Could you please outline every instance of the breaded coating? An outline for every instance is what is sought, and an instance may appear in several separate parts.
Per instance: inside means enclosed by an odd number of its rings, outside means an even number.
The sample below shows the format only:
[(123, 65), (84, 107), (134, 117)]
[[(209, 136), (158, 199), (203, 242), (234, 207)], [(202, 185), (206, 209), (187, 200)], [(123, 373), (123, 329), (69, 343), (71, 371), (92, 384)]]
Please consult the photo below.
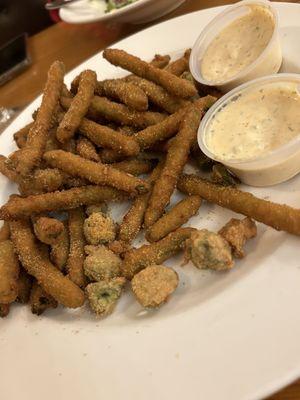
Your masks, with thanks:
[(115, 253), (116, 254), (121, 256), (122, 258), (123, 253), (124, 253), (130, 249), (130, 244), (124, 242), (120, 240), (116, 240), (112, 242), (111, 242), (107, 245), (108, 249)]
[(163, 110), (171, 114), (175, 112), (180, 108), (188, 105), (188, 101), (183, 99), (178, 98), (170, 94), (162, 87), (150, 81), (141, 78), (134, 75), (130, 75), (132, 76), (126, 77), (126, 81), (130, 82), (134, 84), (144, 91), (148, 98), (151, 103), (157, 106)]
[(196, 267), (200, 269), (211, 269), (219, 271), (231, 269), (234, 264), (231, 249), (227, 241), (220, 235), (205, 229), (193, 231), (190, 237), (186, 242), (186, 250), (185, 254), (187, 260), (191, 260)]
[(165, 68), (165, 70), (172, 74), (177, 76), (181, 76), (184, 72), (189, 70), (189, 61), (191, 50), (192, 49), (187, 49), (184, 54), (183, 56), (172, 62), (168, 64)]
[(55, 299), (43, 290), (41, 286), (35, 281), (33, 284), (30, 295), (29, 303), (31, 308), (31, 312), (34, 314), (39, 315), (43, 314), (44, 311), (49, 308), (55, 308), (57, 307), (57, 303)]
[(113, 252), (106, 247), (102, 245), (98, 246), (85, 246), (85, 251), (87, 255), (84, 262), (84, 273), (91, 281), (95, 281), (108, 280), (112, 278), (116, 277), (120, 275), (120, 270), (122, 262), (121, 258)]
[(135, 176), (148, 173), (153, 169), (153, 163), (149, 161), (135, 158), (134, 159), (126, 160), (120, 162), (112, 163), (110, 166), (119, 170)]
[(232, 249), (234, 256), (238, 258), (243, 258), (245, 255), (243, 248), (247, 240), (253, 238), (257, 235), (257, 228), (255, 222), (251, 218), (247, 217), (242, 220), (234, 218), (227, 222), (226, 224), (218, 233), (228, 242)]
[(114, 222), (110, 216), (98, 212), (90, 215), (84, 222), (84, 234), (86, 239), (88, 243), (93, 245), (102, 244), (108, 243), (114, 240), (116, 236), (116, 226)]
[(64, 67), (63, 63), (56, 61), (50, 67), (46, 84), (44, 90), (41, 104), (38, 111), (35, 121), (29, 131), (25, 147), (21, 149), (17, 159), (16, 169), (18, 173), (24, 176), (28, 175), (34, 167), (38, 166), (41, 160), (45, 148), (52, 122), (52, 115), (57, 108), (63, 84), (64, 72)]
[(88, 139), (88, 138), (80, 136), (76, 143), (76, 150), (78, 154), (79, 155), (84, 158), (91, 160), (91, 161), (100, 162), (100, 157), (97, 151), (96, 147), (93, 142)]
[(124, 260), (122, 266), (122, 275), (127, 279), (131, 279), (137, 273), (148, 266), (154, 264), (160, 264), (183, 249), (186, 241), (194, 230), (193, 228), (179, 228), (159, 241), (148, 245), (144, 245), (137, 249), (130, 250), (124, 254)]
[(197, 213), (201, 204), (201, 200), (200, 196), (194, 195), (187, 197), (175, 205), (149, 228), (146, 234), (146, 239), (150, 242), (155, 242), (161, 239), (171, 232), (182, 226), (185, 223), (194, 215)]
[[(118, 124), (123, 125), (133, 126), (137, 128), (144, 128), (162, 121), (166, 116), (165, 114), (157, 112), (145, 111), (143, 112), (134, 110), (127, 107), (126, 105), (114, 102), (106, 98), (107, 97), (94, 96), (87, 114), (87, 117), (99, 122), (104, 118), (109, 121), (114, 122)], [(66, 109), (71, 105), (70, 99), (63, 97), (60, 101), (64, 109)]]
[(109, 164), (126, 160), (126, 156), (123, 155), (125, 154), (121, 154), (111, 149), (102, 149), (99, 154), (100, 154), (101, 161), (104, 163)]
[(160, 306), (167, 301), (169, 297), (175, 290), (177, 288), (179, 279), (177, 273), (173, 269), (160, 265), (150, 265), (135, 275), (132, 280), (131, 283), (132, 290), (138, 302), (145, 308), (155, 308)]
[(5, 317), (9, 314), (10, 308), (10, 304), (0, 304), (0, 318), (4, 318)]
[[(119, 230), (118, 237), (119, 240), (126, 243), (130, 243), (138, 234), (142, 226), (144, 216), (148, 203), (151, 192), (150, 189), (149, 193), (143, 194), (136, 197), (133, 201), (131, 206), (127, 212), (124, 216)], [(152, 188), (154, 182), (159, 176), (162, 170), (163, 166), (163, 161), (161, 161), (152, 172), (149, 178), (149, 182)]]
[(31, 122), (16, 132), (14, 133), (13, 137), (17, 145), (20, 149), (25, 147), (27, 139), (28, 134), (30, 130), (34, 123), (35, 122)]
[(80, 124), (82, 119), (86, 114), (92, 100), (97, 81), (97, 77), (95, 72), (90, 70), (86, 70), (81, 73), (78, 88), (77, 93), (73, 99), (71, 99), (71, 104), (68, 110), (64, 116), (57, 129), (56, 135), (59, 142), (66, 142), (73, 137)]
[(166, 206), (169, 204), (170, 198), (176, 186), (177, 181), (187, 161), (192, 143), (196, 139), (198, 127), (203, 113), (196, 106), (191, 106), (183, 118), (180, 129), (170, 147), (168, 151), (164, 168), (158, 180), (155, 182), (154, 186), (145, 215), (145, 226), (149, 227), (155, 223), (162, 215)]
[(3, 221), (3, 224), (0, 229), (0, 242), (2, 242), (8, 240), (10, 238), (10, 234), (9, 223), (7, 221)]
[(133, 135), (142, 150), (146, 149), (150, 147), (157, 142), (162, 141), (168, 139), (173, 136), (178, 132), (180, 125), (187, 109), (183, 108), (168, 117), (163, 121), (155, 125), (153, 125), (145, 129), (138, 132)]
[(197, 94), (197, 92), (191, 83), (180, 78), (167, 71), (159, 69), (144, 61), (137, 57), (127, 53), (123, 50), (113, 49), (105, 49), (102, 56), (112, 64), (123, 68), (141, 77), (154, 82), (162, 86), (170, 93), (181, 98), (188, 98)]
[[(148, 106), (148, 99), (146, 95), (143, 90), (132, 84), (127, 82), (122, 79), (110, 79), (102, 81), (97, 81), (95, 89), (95, 94), (99, 96), (103, 96), (117, 100), (131, 108), (138, 111), (143, 111), (147, 110)], [(71, 86), (72, 92), (76, 94), (81, 74), (73, 80)]]
[(122, 192), (106, 186), (94, 186), (88, 185), (67, 190), (29, 196), (25, 198), (18, 197), (12, 198), (4, 205), (0, 208), (0, 219), (9, 220), (20, 218), (25, 218), (29, 217), (33, 214), (38, 214), (50, 211), (66, 210), (76, 208), (82, 205), (92, 205), (104, 201), (119, 201), (126, 198), (125, 192)]
[(20, 268), (20, 271), (19, 276), (17, 282), (17, 298), (16, 300), (20, 303), (24, 304), (28, 303), (30, 296), (31, 289), (32, 285), (32, 277), (22, 268)]
[(198, 145), (196, 148), (191, 148), (191, 158), (196, 164), (197, 168), (205, 172), (211, 171), (215, 161), (209, 158), (203, 153), (199, 147)]
[(86, 293), (91, 309), (99, 316), (105, 317), (113, 312), (118, 301), (121, 296), (123, 288), (126, 282), (125, 278), (119, 277), (112, 279), (108, 281), (101, 281), (94, 283), (90, 283), (86, 288)]
[(87, 216), (89, 216), (94, 213), (96, 213), (107, 214), (108, 210), (108, 206), (106, 202), (102, 202), (102, 203), (95, 204), (88, 206), (87, 206), (85, 211)]
[(43, 289), (57, 301), (67, 307), (74, 308), (82, 306), (85, 299), (84, 294), (81, 289), (59, 271), (45, 256), (40, 250), (35, 239), (28, 220), (18, 220), (10, 222), (11, 237), (16, 251), (23, 266), (30, 275), (34, 276)]
[(9, 240), (0, 242), (0, 303), (8, 304), (12, 302), (16, 299), (17, 295), (17, 282), (19, 274), (19, 264), (18, 259), (14, 252), (13, 243)]
[(17, 183), (19, 183), (21, 179), (21, 178), (14, 168), (13, 165), (12, 161), (8, 158), (2, 155), (0, 155), (0, 173), (5, 176), (11, 181)]
[(148, 184), (143, 180), (104, 164), (100, 163), (96, 163), (92, 161), (84, 159), (82, 157), (65, 152), (61, 150), (55, 150), (44, 154), (45, 161), (54, 168), (58, 168), (71, 175), (76, 177), (80, 177), (88, 180), (92, 183), (102, 185), (107, 185), (131, 193), (144, 193), (148, 191)]
[(226, 187), (212, 183), (193, 174), (189, 175), (183, 174), (178, 181), (178, 189), (184, 193), (200, 195), (204, 199), (210, 202), (244, 215), (257, 221), (272, 227), (277, 230), (282, 230), (296, 235), (300, 235), (300, 209), (296, 209), (284, 204), (279, 204), (258, 198), (250, 193), (231, 187)]
[(63, 271), (65, 268), (68, 259), (69, 253), (69, 235), (68, 230), (67, 221), (64, 221), (63, 225), (63, 229), (59, 236), (58, 237), (51, 245), (50, 259), (53, 264), (60, 270)]
[(152, 60), (151, 60), (150, 64), (155, 67), (161, 69), (167, 66), (170, 60), (170, 56), (168, 55), (164, 55), (156, 54)]
[(148, 99), (144, 91), (137, 86), (129, 82), (127, 82), (121, 79), (111, 79), (109, 80), (105, 80), (101, 82), (97, 82), (95, 93), (99, 96), (104, 96), (115, 99), (126, 105), (130, 108), (139, 111), (146, 111), (148, 108)]
[(74, 283), (80, 287), (84, 287), (86, 283), (86, 280), (84, 275), (83, 266), (85, 255), (84, 247), (86, 244), (84, 232), (84, 227), (85, 215), (84, 211), (82, 207), (69, 211), (69, 221), (68, 219), (69, 237), (70, 244), (69, 251), (69, 256), (67, 262), (67, 266), (68, 276)]
[(232, 174), (225, 166), (219, 163), (214, 164), (212, 167), (211, 181), (217, 184), (219, 184), (225, 186), (236, 186), (240, 183), (239, 179)]
[(34, 222), (34, 232), (37, 238), (42, 242), (46, 244), (51, 245), (56, 242), (58, 238), (61, 234), (64, 229), (64, 226), (62, 222), (54, 218), (46, 217), (43, 216), (39, 218)]

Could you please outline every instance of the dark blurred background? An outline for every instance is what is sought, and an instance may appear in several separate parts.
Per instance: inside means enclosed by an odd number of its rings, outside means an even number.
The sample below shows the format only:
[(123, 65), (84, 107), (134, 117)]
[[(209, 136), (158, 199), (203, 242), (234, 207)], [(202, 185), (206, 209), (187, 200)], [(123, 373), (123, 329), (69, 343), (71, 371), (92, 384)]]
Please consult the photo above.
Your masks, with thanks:
[(0, 46), (9, 40), (21, 33), (26, 32), (30, 35), (32, 35), (40, 31), (53, 23), (47, 11), (45, 10), (44, 5), (46, 0), (0, 0)]

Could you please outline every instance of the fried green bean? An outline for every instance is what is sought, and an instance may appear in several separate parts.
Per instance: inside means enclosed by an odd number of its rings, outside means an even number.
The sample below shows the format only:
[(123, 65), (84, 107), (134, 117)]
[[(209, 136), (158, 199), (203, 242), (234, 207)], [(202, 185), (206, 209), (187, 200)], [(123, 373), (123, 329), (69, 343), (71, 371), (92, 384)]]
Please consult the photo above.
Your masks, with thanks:
[(39, 284), (35, 281), (32, 286), (30, 295), (29, 302), (31, 308), (31, 312), (34, 314), (39, 315), (43, 314), (46, 309), (51, 308), (55, 308), (57, 307), (57, 303), (55, 299), (47, 293), (45, 291)]
[(272, 227), (277, 230), (282, 230), (296, 235), (300, 235), (300, 210), (296, 209), (284, 204), (279, 204), (258, 198), (250, 193), (231, 187), (226, 187), (209, 182), (195, 175), (187, 175), (183, 174), (178, 181), (178, 189), (183, 192), (189, 194), (195, 194), (210, 202), (244, 215)]
[(19, 274), (19, 264), (18, 259), (15, 254), (13, 244), (9, 239), (4, 241), (0, 242), (0, 303), (7, 304), (12, 302), (16, 299), (17, 295), (17, 282)]
[(2, 242), (8, 240), (10, 237), (9, 223), (7, 221), (3, 221), (3, 224), (0, 229), (0, 242)]
[(186, 241), (194, 230), (193, 228), (180, 228), (169, 234), (164, 238), (157, 242), (148, 245), (144, 245), (137, 249), (130, 250), (124, 254), (124, 259), (121, 270), (122, 270), (122, 274), (125, 278), (130, 279), (137, 273), (148, 266), (154, 264), (160, 264), (183, 249)]
[(85, 287), (86, 281), (84, 274), (83, 265), (85, 257), (84, 247), (86, 243), (84, 233), (83, 227), (85, 219), (85, 213), (82, 207), (80, 207), (69, 211), (69, 224), (68, 222), (69, 231), (70, 249), (69, 256), (67, 262), (67, 266), (68, 276), (74, 283), (80, 287)]
[(150, 242), (155, 242), (161, 239), (171, 232), (182, 226), (185, 223), (194, 215), (197, 213), (201, 204), (201, 200), (200, 196), (193, 195), (187, 197), (178, 203), (151, 226), (148, 230), (146, 234), (146, 239)]
[(136, 159), (126, 160), (119, 162), (112, 163), (111, 166), (116, 169), (120, 170), (129, 174), (137, 176), (143, 174), (149, 173), (153, 168), (153, 163), (147, 160), (145, 160), (134, 158)]
[[(151, 191), (150, 189), (149, 193), (143, 194), (136, 197), (133, 201), (132, 205), (124, 216), (119, 230), (118, 239), (123, 242), (130, 243), (138, 234), (142, 226), (143, 221), (145, 212), (147, 207)], [(153, 171), (150, 176), (149, 181), (151, 187), (156, 179), (157, 179), (161, 172), (163, 167), (163, 162), (160, 162)]]
[(79, 287), (66, 277), (46, 258), (37, 245), (28, 220), (19, 220), (10, 222), (11, 237), (16, 251), (23, 266), (30, 275), (34, 276), (43, 289), (57, 301), (67, 307), (75, 308), (83, 305), (85, 299), (84, 294)]
[(20, 272), (17, 283), (17, 298), (16, 300), (20, 303), (24, 304), (28, 303), (30, 296), (31, 289), (32, 285), (32, 277), (22, 268), (20, 268)]
[(25, 147), (19, 151), (16, 164), (16, 171), (23, 176), (27, 175), (31, 172), (33, 168), (38, 166), (41, 160), (44, 151), (51, 126), (52, 120), (52, 116), (58, 107), (59, 99), (62, 90), (64, 73), (64, 65), (60, 62), (56, 61), (50, 67), (46, 84), (44, 90), (41, 104), (40, 106), (35, 120), (29, 131)]
[(77, 139), (76, 146), (76, 150), (78, 154), (79, 155), (84, 158), (88, 159), (92, 161), (99, 162), (101, 161), (95, 145), (94, 144), (90, 139), (81, 136)]
[(176, 76), (167, 71), (156, 68), (137, 57), (127, 53), (123, 50), (113, 49), (105, 49), (102, 56), (112, 64), (123, 68), (143, 78), (145, 78), (158, 84), (165, 88), (170, 93), (181, 98), (188, 98), (198, 94), (194, 87), (191, 83)]
[(67, 141), (73, 137), (83, 118), (87, 112), (94, 94), (95, 86), (96, 88), (97, 77), (95, 72), (90, 70), (86, 70), (81, 73), (77, 93), (73, 99), (71, 99), (71, 103), (69, 109), (65, 114), (57, 129), (56, 135), (58, 140), (63, 143)]
[(180, 129), (172, 143), (168, 151), (164, 168), (159, 178), (155, 183), (151, 196), (149, 200), (149, 205), (145, 214), (145, 225), (147, 228), (154, 224), (162, 215), (166, 206), (168, 205), (171, 196), (176, 186), (177, 181), (188, 159), (191, 146), (197, 135), (197, 130), (203, 113), (194, 106), (191, 106), (183, 118)]
[(37, 219), (33, 224), (34, 230), (34, 232), (37, 238), (43, 243), (48, 244), (46, 245), (51, 245), (56, 242), (58, 238), (62, 232), (64, 228), (63, 222), (60, 221), (54, 218), (46, 217), (42, 216), (38, 218)]
[(60, 270), (64, 270), (64, 269), (66, 265), (69, 254), (69, 234), (67, 228), (67, 223), (65, 220), (63, 224), (64, 225), (63, 229), (58, 238), (51, 245), (50, 259), (55, 266)]
[(17, 145), (20, 149), (25, 147), (27, 139), (28, 134), (34, 122), (31, 122), (16, 132), (15, 132), (13, 136), (15, 141)]
[(74, 188), (67, 190), (29, 196), (25, 198), (18, 197), (12, 198), (4, 205), (0, 208), (0, 219), (6, 220), (21, 219), (30, 217), (33, 214), (38, 214), (50, 211), (66, 210), (76, 208), (82, 205), (91, 205), (99, 203), (103, 201), (117, 201), (126, 198), (125, 192), (122, 192), (106, 186), (98, 186), (89, 185), (81, 187)]
[(168, 64), (165, 68), (165, 70), (172, 74), (177, 76), (181, 76), (184, 72), (189, 70), (189, 59), (191, 51), (191, 49), (187, 49), (189, 50), (186, 50), (183, 56), (172, 62)]
[(149, 191), (147, 183), (143, 180), (116, 169), (108, 165), (93, 162), (82, 158), (76, 155), (59, 150), (48, 152), (44, 154), (45, 161), (52, 166), (56, 167), (73, 176), (77, 176), (88, 180), (93, 183), (111, 186), (126, 192), (135, 193), (141, 193)]

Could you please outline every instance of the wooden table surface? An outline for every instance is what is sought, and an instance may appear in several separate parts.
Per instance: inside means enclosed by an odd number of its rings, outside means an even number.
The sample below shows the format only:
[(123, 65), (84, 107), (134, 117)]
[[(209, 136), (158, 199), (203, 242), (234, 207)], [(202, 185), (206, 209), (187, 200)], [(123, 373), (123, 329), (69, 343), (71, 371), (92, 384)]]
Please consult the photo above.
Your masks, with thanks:
[[(32, 60), (32, 65), (28, 69), (13, 80), (0, 88), (0, 106), (9, 107), (24, 107), (36, 97), (42, 90), (48, 67), (53, 61), (58, 59), (64, 62), (68, 71), (99, 51), (115, 42), (128, 36), (150, 25), (134, 25), (115, 23), (107, 23), (109, 24), (98, 23), (83, 25), (69, 25), (61, 22), (49, 28), (30, 38), (28, 44), (30, 53)], [(215, 6), (233, 3), (236, 1), (224, 0), (187, 0), (184, 4), (170, 14), (160, 19), (161, 21), (194, 11)], [(298, 381), (276, 394), (268, 398), (268, 400), (300, 400), (300, 379)]]

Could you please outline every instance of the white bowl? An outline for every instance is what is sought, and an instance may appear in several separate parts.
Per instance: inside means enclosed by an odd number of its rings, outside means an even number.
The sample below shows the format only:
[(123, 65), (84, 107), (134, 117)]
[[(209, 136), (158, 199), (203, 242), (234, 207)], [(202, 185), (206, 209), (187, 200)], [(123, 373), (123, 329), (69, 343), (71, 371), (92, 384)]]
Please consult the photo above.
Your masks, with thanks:
[(120, 22), (128, 22), (138, 24), (152, 21), (172, 11), (184, 2), (186, 0), (139, 0), (120, 9), (105, 13), (105, 4), (104, 0), (95, 0), (91, 2), (90, 0), (81, 0), (63, 7), (58, 11), (61, 19), (66, 22), (75, 24), (88, 23), (99, 21), (105, 21), (114, 20)]

